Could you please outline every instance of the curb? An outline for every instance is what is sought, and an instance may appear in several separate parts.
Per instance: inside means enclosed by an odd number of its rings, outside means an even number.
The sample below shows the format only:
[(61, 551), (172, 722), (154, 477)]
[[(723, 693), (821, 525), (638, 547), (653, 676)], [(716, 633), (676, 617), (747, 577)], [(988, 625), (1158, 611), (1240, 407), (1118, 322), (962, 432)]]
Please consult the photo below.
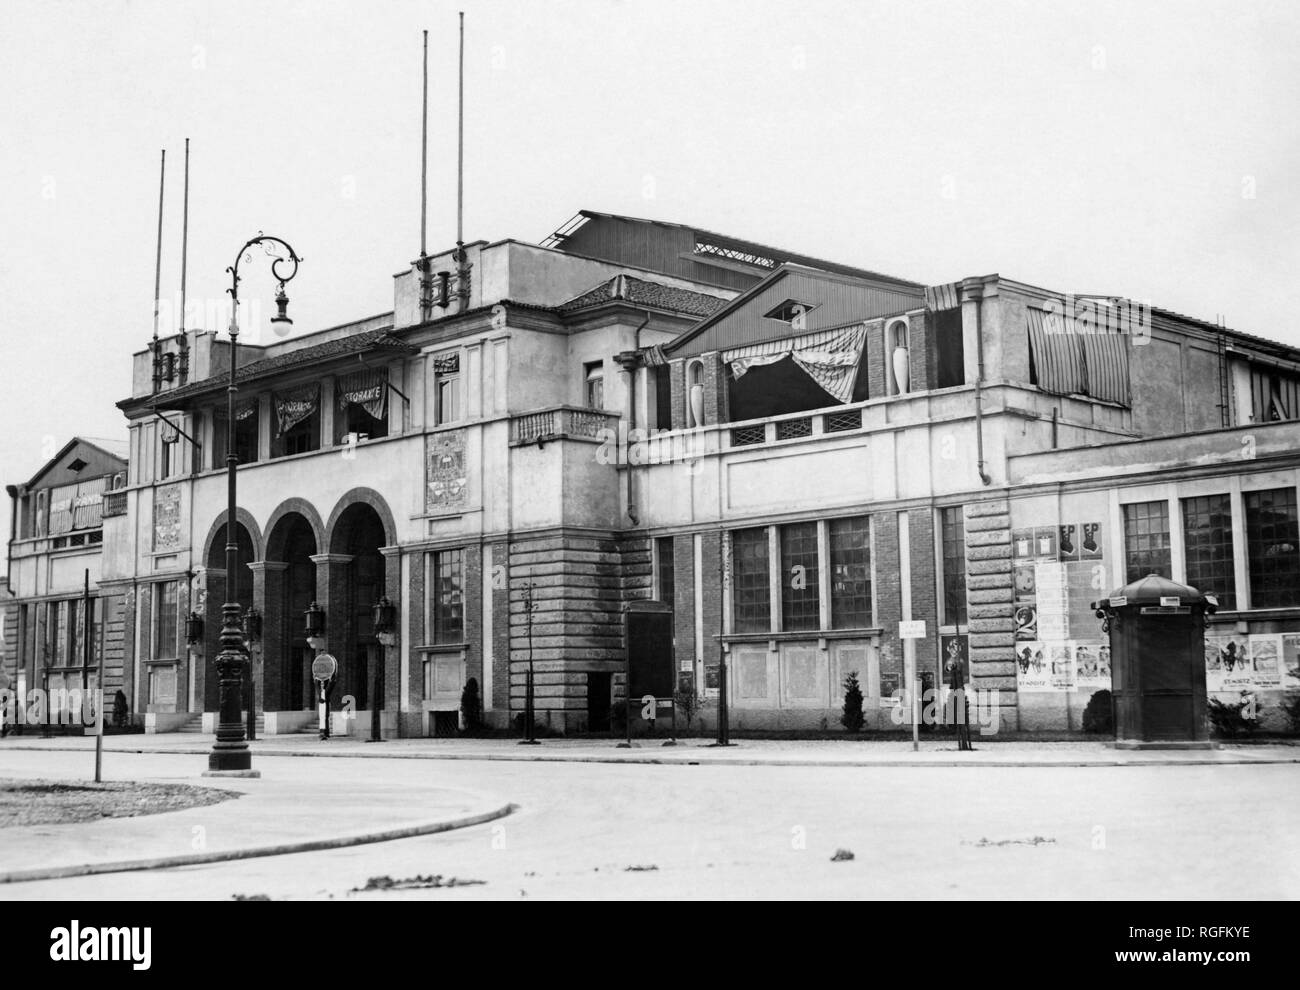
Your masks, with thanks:
[(43, 868), (0, 873), (0, 884), (69, 878), (111, 873), (173, 868), (255, 858), (334, 849), (438, 833), (481, 824), (505, 817), (520, 809), (518, 805), (508, 803), (498, 808), (473, 815), (376, 832), (225, 851), (102, 863), (94, 863), (52, 868)]
[[(535, 752), (528, 754), (499, 753), (405, 752), (383, 751), (332, 752), (312, 750), (271, 750), (253, 749), (253, 756), (266, 757), (473, 761), (667, 765), (821, 767), (865, 768), (970, 767), (1042, 768), (1187, 766), (1278, 765), (1300, 764), (1300, 753), (1293, 757), (1243, 757), (1183, 759), (1137, 759), (1064, 757), (1039, 760), (989, 760), (950, 758), (925, 760), (894, 757), (879, 759), (838, 760), (791, 757), (728, 758), (706, 755), (622, 756), (593, 753)], [(135, 755), (208, 755), (210, 748), (186, 748), (160, 749), (134, 748), (104, 749), (109, 752)], [(26, 746), (13, 751), (78, 752), (88, 748)]]

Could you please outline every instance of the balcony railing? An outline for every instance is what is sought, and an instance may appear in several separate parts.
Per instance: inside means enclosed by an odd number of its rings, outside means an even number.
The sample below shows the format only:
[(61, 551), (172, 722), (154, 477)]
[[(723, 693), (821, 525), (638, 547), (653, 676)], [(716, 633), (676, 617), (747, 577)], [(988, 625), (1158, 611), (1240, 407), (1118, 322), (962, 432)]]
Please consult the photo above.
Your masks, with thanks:
[(102, 517), (106, 518), (125, 515), (127, 511), (127, 491), (122, 491), (104, 492), (102, 506)]
[(617, 419), (617, 414), (604, 411), (563, 406), (521, 414), (511, 419), (511, 444), (526, 444), (565, 438), (592, 440), (600, 439), (601, 430), (613, 429), (613, 421)]

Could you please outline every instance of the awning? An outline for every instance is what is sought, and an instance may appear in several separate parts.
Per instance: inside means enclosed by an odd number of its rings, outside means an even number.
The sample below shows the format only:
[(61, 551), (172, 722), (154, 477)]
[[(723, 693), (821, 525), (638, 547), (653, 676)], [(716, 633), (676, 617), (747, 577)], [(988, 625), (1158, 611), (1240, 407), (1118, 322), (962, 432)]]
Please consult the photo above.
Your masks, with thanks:
[(1081, 318), (1031, 308), (1026, 311), (1030, 349), (1039, 388), (1046, 392), (1061, 395), (1079, 394), (1124, 405), (1130, 405), (1128, 335), (1113, 330), (1108, 319), (1092, 316)]
[(926, 307), (933, 311), (940, 311), (954, 309), (960, 306), (958, 283), (949, 283), (944, 285), (928, 286), (924, 289)]
[(274, 404), (278, 425), (278, 436), (282, 436), (293, 427), (316, 412), (319, 404), (319, 383), (314, 383), (274, 395)]
[(750, 367), (770, 365), (789, 356), (827, 392), (843, 403), (851, 402), (865, 339), (865, 323), (823, 331), (798, 337), (757, 343), (723, 352), (722, 359), (729, 364), (735, 379), (741, 378)]
[(376, 419), (382, 419), (386, 411), (387, 387), (387, 369), (367, 369), (340, 377), (337, 384), (338, 406), (342, 410), (353, 404), (361, 406), (371, 416)]

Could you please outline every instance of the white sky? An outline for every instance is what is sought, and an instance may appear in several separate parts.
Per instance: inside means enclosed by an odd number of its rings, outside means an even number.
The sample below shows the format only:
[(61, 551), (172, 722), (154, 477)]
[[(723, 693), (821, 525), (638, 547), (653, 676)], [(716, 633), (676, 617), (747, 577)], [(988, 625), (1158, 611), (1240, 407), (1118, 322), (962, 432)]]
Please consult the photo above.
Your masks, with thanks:
[[(1292, 2), (724, 2), (720, 1), (466, 2), (466, 238), (540, 240), (582, 207), (673, 220), (929, 283), (992, 272), (1066, 291), (1119, 293), (1300, 346), (1290, 295), (1299, 267), (1300, 6)], [(24, 482), (70, 436), (125, 437), (125, 422), (113, 403), (130, 393), (130, 354), (151, 335), (159, 149), (168, 151), (162, 282), (164, 298), (179, 291), (183, 139), (192, 138), (188, 299), (204, 313), (222, 303), (235, 250), (260, 229), (286, 237), (306, 260), (289, 291), (297, 331), (308, 331), (391, 309), (391, 275), (418, 254), (421, 29), (430, 28), (430, 250), (454, 242), (455, 3), (55, 2), (5, 0), (0, 31), (0, 355), (0, 482)], [(263, 261), (240, 288), (268, 316), (274, 287)]]

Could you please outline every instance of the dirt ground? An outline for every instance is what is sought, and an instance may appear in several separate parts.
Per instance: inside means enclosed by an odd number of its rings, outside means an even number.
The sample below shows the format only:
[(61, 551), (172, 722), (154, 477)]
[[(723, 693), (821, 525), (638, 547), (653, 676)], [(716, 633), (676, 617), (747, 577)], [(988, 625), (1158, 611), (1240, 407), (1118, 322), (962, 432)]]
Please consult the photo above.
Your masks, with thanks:
[(239, 795), (230, 791), (176, 784), (113, 782), (102, 783), (0, 778), (0, 828), (31, 825), (77, 823), (109, 818), (149, 815), (214, 804)]

